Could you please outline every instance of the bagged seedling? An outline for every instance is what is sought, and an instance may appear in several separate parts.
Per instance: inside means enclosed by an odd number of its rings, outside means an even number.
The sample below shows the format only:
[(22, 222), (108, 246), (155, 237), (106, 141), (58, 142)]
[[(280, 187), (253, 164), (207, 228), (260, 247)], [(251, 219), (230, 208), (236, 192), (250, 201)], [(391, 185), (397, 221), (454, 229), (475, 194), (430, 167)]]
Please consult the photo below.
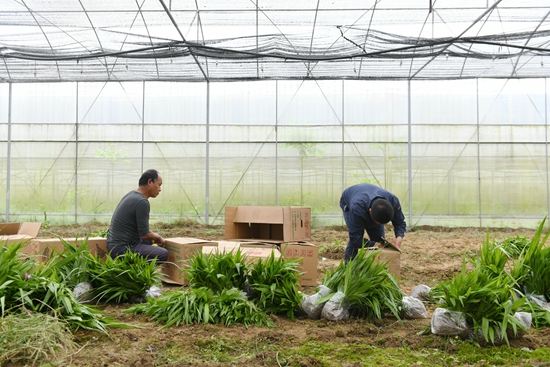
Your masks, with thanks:
[(528, 331), (531, 328), (532, 324), (532, 314), (528, 312), (515, 312), (514, 317), (520, 321), (524, 328), (523, 330), (518, 330), (518, 337), (523, 336), (527, 330)]
[(499, 346), (505, 344), (506, 342), (505, 338), (502, 335), (502, 331), (500, 328), (496, 328), (494, 334), (494, 341), (492, 342), (487, 341), (483, 334), (482, 330), (480, 329), (477, 330), (477, 338), (475, 333), (473, 328), (472, 327), (469, 331), (468, 337), (466, 337), (470, 340), (474, 340), (478, 342), (480, 346), (490, 346), (488, 345)]
[(473, 329), (471, 328), (467, 339), (475, 340), (482, 346), (492, 345), (497, 346), (507, 344), (509, 339), (514, 339), (523, 336), (527, 330), (531, 328), (532, 317), (531, 313), (523, 312), (517, 312), (512, 316), (516, 319), (519, 320), (520, 324), (517, 328), (515, 333), (513, 328), (507, 328), (506, 335), (502, 335), (502, 328), (495, 328), (494, 341), (488, 341), (483, 334), (482, 330), (478, 328), (477, 339)]
[(73, 291), (74, 294), (77, 300), (81, 303), (88, 303), (92, 301), (93, 297), (93, 289), (92, 285), (88, 282), (81, 282), (76, 285)]
[(431, 289), (428, 285), (421, 284), (412, 288), (411, 293), (410, 291), (410, 296), (418, 299), (422, 301), (428, 300)]
[(318, 292), (310, 296), (308, 295), (304, 295), (302, 301), (301, 308), (310, 318), (317, 319), (321, 318), (321, 314), (324, 306), (326, 302), (317, 303), (319, 300), (324, 297), (331, 293), (331, 289), (321, 284), (318, 288)]
[(402, 317), (406, 319), (424, 319), (428, 318), (428, 314), (424, 304), (420, 299), (410, 296), (404, 296), (402, 302)]
[(457, 335), (463, 338), (467, 337), (470, 331), (467, 324), (465, 314), (461, 312), (453, 311), (443, 308), (436, 308), (431, 319), (431, 332), (436, 335), (453, 336)]
[(526, 298), (531, 302), (550, 312), (550, 303), (548, 303), (543, 295), (539, 295), (535, 294), (527, 293)]
[(157, 286), (152, 286), (146, 291), (145, 296), (147, 298), (157, 298), (161, 296), (162, 294), (162, 293), (161, 289)]
[(320, 317), (331, 321), (340, 321), (348, 319), (350, 315), (348, 302), (343, 292), (338, 291), (325, 303), (322, 309)]

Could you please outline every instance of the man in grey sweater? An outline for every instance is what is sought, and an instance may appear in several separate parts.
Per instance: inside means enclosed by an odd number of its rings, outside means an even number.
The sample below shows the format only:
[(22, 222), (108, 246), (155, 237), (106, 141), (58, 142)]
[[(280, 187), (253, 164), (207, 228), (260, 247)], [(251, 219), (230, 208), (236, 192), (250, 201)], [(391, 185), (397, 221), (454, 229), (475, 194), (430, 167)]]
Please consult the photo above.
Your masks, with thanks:
[(162, 179), (158, 171), (152, 169), (144, 172), (139, 180), (139, 186), (136, 190), (132, 190), (123, 197), (116, 208), (113, 214), (110, 225), (107, 238), (107, 248), (112, 258), (122, 255), (126, 252), (130, 252), (137, 253), (146, 258), (151, 260), (156, 258), (157, 263), (162, 263), (166, 261), (168, 257), (168, 251), (163, 247), (165, 242), (164, 238), (150, 230), (149, 223), (150, 204), (148, 199), (157, 197), (161, 191)]

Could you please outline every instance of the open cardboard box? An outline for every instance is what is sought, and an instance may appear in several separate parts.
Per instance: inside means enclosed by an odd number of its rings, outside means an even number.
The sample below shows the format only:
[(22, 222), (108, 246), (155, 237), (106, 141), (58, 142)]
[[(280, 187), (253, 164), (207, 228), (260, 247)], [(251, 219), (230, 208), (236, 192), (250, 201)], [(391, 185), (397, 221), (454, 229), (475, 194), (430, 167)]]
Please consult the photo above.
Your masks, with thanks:
[(20, 251), (29, 255), (35, 255), (34, 245), (30, 241), (37, 236), (40, 230), (42, 223), (38, 222), (25, 222), (23, 223), (0, 223), (0, 246), (12, 243), (21, 242), (27, 242), (21, 249)]
[(236, 239), (234, 240), (244, 239), (286, 241), (306, 241), (311, 239), (311, 209), (306, 207), (284, 206), (227, 206), (225, 209), (225, 239)]

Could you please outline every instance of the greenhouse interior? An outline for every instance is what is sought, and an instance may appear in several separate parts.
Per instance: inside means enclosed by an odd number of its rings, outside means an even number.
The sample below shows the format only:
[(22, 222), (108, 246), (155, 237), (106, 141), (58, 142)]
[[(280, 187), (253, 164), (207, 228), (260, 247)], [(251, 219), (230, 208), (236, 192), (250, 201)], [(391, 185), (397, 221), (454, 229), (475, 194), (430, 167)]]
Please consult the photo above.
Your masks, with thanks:
[(58, 223), (108, 222), (121, 196), (137, 187), (140, 175), (145, 169), (157, 168), (163, 179), (162, 193), (151, 202), (151, 220), (166, 221), (184, 218), (212, 225), (224, 224), (225, 206), (303, 206), (311, 208), (313, 226), (344, 224), (338, 199), (345, 188), (358, 183), (373, 183), (393, 192), (400, 200), (408, 228), (422, 225), (461, 226), (535, 227), (550, 211), (549, 175), (550, 31), (550, 3), (539, 0), (385, 0), (351, 1), (227, 0), (0, 0), (0, 221), (46, 221)]

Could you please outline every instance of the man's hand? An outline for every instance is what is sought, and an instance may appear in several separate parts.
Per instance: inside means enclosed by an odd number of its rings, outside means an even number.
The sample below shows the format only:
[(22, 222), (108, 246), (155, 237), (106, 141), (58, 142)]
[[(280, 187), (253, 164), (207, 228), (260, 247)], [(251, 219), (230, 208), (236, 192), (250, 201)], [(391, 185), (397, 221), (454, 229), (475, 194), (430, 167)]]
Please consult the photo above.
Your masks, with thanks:
[(156, 236), (159, 236), (155, 239), (154, 243), (161, 247), (164, 247), (165, 243), (165, 239), (162, 236), (158, 235)]
[(152, 232), (150, 232), (146, 235), (141, 237), (144, 239), (151, 241), (152, 244), (155, 244), (159, 246), (164, 247), (165, 241), (165, 239), (161, 236), (159, 234)]
[(402, 237), (398, 237), (393, 241), (393, 245), (401, 252), (401, 244), (403, 239)]

